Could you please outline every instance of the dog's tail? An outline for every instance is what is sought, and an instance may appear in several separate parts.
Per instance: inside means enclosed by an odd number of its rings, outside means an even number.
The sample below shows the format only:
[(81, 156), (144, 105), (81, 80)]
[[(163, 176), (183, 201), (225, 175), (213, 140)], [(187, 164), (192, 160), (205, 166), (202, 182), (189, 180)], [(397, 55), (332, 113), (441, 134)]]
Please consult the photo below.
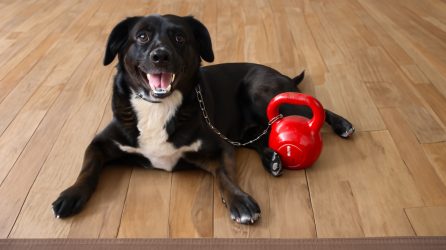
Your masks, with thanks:
[(305, 74), (305, 70), (303, 71), (298, 75), (292, 79), (293, 82), (296, 86), (300, 84), (304, 78)]

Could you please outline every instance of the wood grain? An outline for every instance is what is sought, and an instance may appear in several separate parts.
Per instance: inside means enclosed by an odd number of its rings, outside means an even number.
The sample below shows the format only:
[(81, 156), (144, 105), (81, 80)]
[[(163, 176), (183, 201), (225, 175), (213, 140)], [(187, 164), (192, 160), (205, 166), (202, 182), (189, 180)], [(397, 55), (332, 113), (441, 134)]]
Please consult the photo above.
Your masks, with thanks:
[(388, 128), (397, 146), (402, 158), (407, 166), (414, 180), (417, 184), (418, 190), (421, 192), (425, 205), (440, 205), (446, 203), (446, 187), (437, 174), (424, 153), (422, 146), (419, 143), (402, 116), (400, 111), (390, 108), (380, 110)]
[(446, 214), (446, 207), (442, 206), (440, 207), (432, 207), (412, 208), (406, 209), (406, 213), (418, 237), (419, 236), (442, 236), (446, 235), (446, 220), (444, 214)]
[(427, 144), (423, 145), (423, 148), (430, 162), (434, 168), (436, 172), (436, 173), (446, 186), (446, 143), (437, 143), (435, 144)]
[(268, 223), (270, 230), (271, 238), (315, 238), (317, 234), (314, 219), (312, 204), (308, 187), (305, 171), (287, 171), (280, 177), (276, 177), (268, 176), (268, 180), (270, 203), (270, 214)]
[(171, 195), (171, 183), (172, 177), (171, 173), (164, 172), (139, 168), (135, 168), (132, 173), (124, 208), (122, 212), (122, 217), (118, 235), (119, 238), (167, 238), (169, 235), (169, 207)]
[(115, 238), (118, 234), (118, 229), (121, 222), (121, 217), (132, 171), (131, 168), (127, 168), (123, 166), (115, 166), (112, 168), (107, 168), (104, 171), (97, 189), (87, 206), (81, 213), (74, 218), (71, 224), (69, 232), (67, 236), (69, 238)]
[(172, 185), (169, 215), (169, 223), (170, 237), (177, 238), (212, 237), (213, 235), (213, 181), (213, 177), (208, 173), (201, 171), (181, 171), (172, 175)]
[[(62, 221), (54, 219), (50, 207), (51, 202), (57, 197), (58, 193), (73, 183), (77, 174), (80, 169), (82, 158), (85, 148), (91, 140), (102, 118), (97, 116), (95, 112), (103, 112), (109, 93), (103, 91), (104, 87), (108, 85), (110, 75), (102, 74), (102, 68), (96, 68), (91, 81), (84, 85), (81, 91), (83, 98), (78, 99), (78, 103), (65, 124), (43, 166), (41, 171), (28, 195), (27, 200), (23, 206), (20, 214), (11, 233), (15, 237), (46, 237), (53, 235), (60, 237), (65, 237), (68, 233), (71, 219)], [(40, 230), (36, 232), (27, 227), (28, 224), (39, 225)], [(91, 117), (84, 117), (87, 113)], [(48, 182), (48, 180), (56, 180), (53, 182)], [(78, 131), (75, 134), (70, 131)], [(71, 148), (67, 152), (66, 148)], [(34, 216), (37, 212), (38, 217)], [(101, 76), (97, 75), (101, 72)]]
[(328, 134), (324, 136), (325, 148), (319, 161), (307, 172), (318, 237), (343, 237), (376, 236), (413, 235), (414, 233), (404, 213), (404, 208), (425, 205), (409, 172), (401, 159), (389, 133), (384, 131), (358, 133), (352, 140), (347, 142)]
[[(103, 238), (113, 238), (117, 236), (123, 208), (127, 194), (130, 179), (132, 171), (131, 166), (113, 166), (105, 169), (93, 198), (84, 211), (73, 219), (68, 236), (70, 238), (84, 238), (88, 237)], [(103, 117), (98, 129), (98, 133), (112, 120), (112, 113), (110, 108), (111, 104), (111, 97), (108, 104), (105, 109)]]

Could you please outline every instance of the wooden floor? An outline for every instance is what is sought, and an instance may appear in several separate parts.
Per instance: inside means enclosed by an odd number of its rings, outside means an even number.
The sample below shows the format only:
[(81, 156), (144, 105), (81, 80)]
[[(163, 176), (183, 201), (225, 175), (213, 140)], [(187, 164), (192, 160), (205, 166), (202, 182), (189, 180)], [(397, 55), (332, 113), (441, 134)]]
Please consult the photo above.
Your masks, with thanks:
[[(261, 237), (285, 238), (402, 236), (421, 235), (446, 235), (446, 1), (442, 0), (253, 0), (166, 0), (60, 1), (40, 0), (30, 1), (0, 0), (0, 238), (57, 237), (118, 238), (135, 237)], [(82, 213), (70, 219), (58, 220), (53, 217), (50, 204), (62, 190), (72, 184), (80, 169), (84, 149), (98, 130), (111, 120), (110, 97), (114, 66), (102, 67), (104, 47), (108, 34), (117, 22), (127, 16), (153, 13), (192, 14), (208, 26), (213, 40), (216, 62), (247, 61), (268, 64), (292, 77), (305, 68), (307, 77), (302, 85), (305, 91), (314, 95), (328, 108), (348, 118), (355, 124), (357, 133), (351, 140), (341, 140), (325, 128), (323, 137), (325, 146), (319, 161), (308, 171), (288, 171), (280, 178), (271, 177), (261, 167), (258, 156), (249, 150), (238, 151), (240, 185), (258, 201), (262, 209), (262, 218), (255, 226), (241, 226), (233, 223), (221, 203), (214, 179), (209, 175), (199, 171), (170, 173), (127, 167), (107, 169), (96, 192)]]

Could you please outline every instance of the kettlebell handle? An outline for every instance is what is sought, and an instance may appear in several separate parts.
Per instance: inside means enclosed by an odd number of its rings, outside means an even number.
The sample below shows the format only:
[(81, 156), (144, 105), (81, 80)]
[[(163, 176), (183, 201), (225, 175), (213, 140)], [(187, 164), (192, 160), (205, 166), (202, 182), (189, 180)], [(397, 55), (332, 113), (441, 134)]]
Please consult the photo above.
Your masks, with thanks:
[(270, 102), (267, 108), (267, 113), (268, 121), (279, 115), (279, 108), (282, 104), (286, 104), (301, 105), (308, 106), (312, 110), (313, 116), (308, 122), (308, 126), (314, 131), (319, 131), (321, 128), (325, 120), (325, 111), (323, 107), (319, 101), (313, 97), (308, 95), (294, 92), (284, 92), (274, 97)]

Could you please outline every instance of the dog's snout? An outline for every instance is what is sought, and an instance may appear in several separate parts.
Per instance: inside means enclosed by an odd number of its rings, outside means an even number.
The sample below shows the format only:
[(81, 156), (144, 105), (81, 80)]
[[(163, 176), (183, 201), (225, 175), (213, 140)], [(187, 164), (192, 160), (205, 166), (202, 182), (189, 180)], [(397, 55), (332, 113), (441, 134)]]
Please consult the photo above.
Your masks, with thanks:
[(168, 51), (167, 50), (162, 48), (157, 48), (159, 49), (156, 49), (150, 53), (150, 58), (151, 62), (157, 65), (159, 64), (163, 64), (168, 63), (170, 59), (170, 55)]

